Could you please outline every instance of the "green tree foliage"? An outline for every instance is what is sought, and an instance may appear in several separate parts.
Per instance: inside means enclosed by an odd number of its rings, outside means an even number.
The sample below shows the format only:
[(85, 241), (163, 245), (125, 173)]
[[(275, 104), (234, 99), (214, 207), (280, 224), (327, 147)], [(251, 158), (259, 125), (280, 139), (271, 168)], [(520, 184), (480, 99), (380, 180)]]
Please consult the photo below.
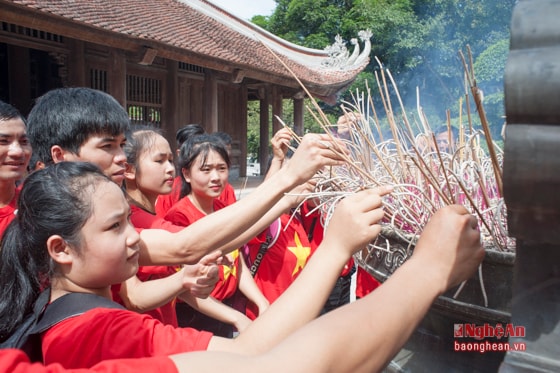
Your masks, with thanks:
[[(457, 101), (465, 92), (462, 64), (457, 54), (469, 45), (477, 62), (476, 73), (487, 94), (485, 104), (492, 102), (496, 108), (503, 106), (503, 94), (497, 87), (503, 85), (503, 71), (499, 68), (504, 60), (504, 40), (509, 40), (509, 25), (515, 0), (291, 0), (276, 0), (278, 6), (270, 17), (255, 17), (253, 21), (274, 34), (297, 44), (313, 48), (321, 49), (333, 43), (337, 34), (347, 41), (356, 37), (359, 30), (369, 29), (373, 32), (371, 60), (370, 64), (352, 86), (341, 96), (341, 100), (352, 101), (351, 93), (357, 90), (364, 91), (366, 80), (372, 92), (372, 96), (376, 97), (375, 73), (380, 68), (373, 57), (377, 56), (392, 73), (402, 97), (410, 111), (415, 111), (417, 87), (420, 93), (421, 103), (426, 113), (439, 116), (440, 120), (444, 120), (448, 109), (455, 118), (459, 110)], [(491, 126), (502, 126), (496, 120), (497, 114), (492, 117)], [(335, 115), (338, 109), (334, 107), (329, 110)]]
[(502, 39), (491, 45), (479, 55), (474, 63), (474, 68), (477, 84), (484, 93), (484, 107), (489, 122), (495, 124), (492, 128), (492, 135), (494, 139), (500, 139), (501, 125), (504, 121), (504, 107), (503, 103), (504, 99), (503, 79), (507, 57), (509, 50), (509, 39)]

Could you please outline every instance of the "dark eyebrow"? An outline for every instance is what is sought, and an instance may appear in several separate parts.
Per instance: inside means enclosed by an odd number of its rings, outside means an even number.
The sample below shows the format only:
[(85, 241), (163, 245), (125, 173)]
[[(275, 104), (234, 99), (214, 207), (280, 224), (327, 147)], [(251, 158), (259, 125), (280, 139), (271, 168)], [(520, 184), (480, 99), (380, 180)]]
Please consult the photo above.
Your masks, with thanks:
[(114, 221), (118, 221), (125, 217), (129, 217), (128, 216), (130, 212), (130, 208), (125, 208), (124, 210), (120, 211), (118, 211), (112, 214), (107, 216), (104, 219), (104, 223), (102, 224), (108, 224)]

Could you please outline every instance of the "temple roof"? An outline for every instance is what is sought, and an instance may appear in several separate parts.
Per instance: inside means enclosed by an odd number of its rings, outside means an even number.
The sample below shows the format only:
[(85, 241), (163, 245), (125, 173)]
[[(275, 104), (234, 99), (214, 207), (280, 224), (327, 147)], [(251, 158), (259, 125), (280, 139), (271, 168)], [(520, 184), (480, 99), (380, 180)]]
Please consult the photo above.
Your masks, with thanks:
[[(310, 92), (319, 96), (332, 96), (350, 84), (369, 62), (369, 33), (360, 40), (366, 45), (360, 57), (355, 53), (351, 56), (340, 40), (325, 50), (310, 49), (293, 44), (279, 38), (257, 26), (233, 15), (206, 0), (74, 0), (70, 1), (54, 0), (0, 0), (0, 7), (17, 12), (29, 13), (21, 19), (39, 26), (46, 31), (81, 40), (99, 42), (99, 36), (103, 37), (104, 44), (131, 50), (150, 47), (159, 56), (235, 74), (241, 79), (249, 78), (291, 87), (299, 86), (287, 67), (299, 78)], [(355, 52), (359, 52), (359, 43), (353, 40)]]

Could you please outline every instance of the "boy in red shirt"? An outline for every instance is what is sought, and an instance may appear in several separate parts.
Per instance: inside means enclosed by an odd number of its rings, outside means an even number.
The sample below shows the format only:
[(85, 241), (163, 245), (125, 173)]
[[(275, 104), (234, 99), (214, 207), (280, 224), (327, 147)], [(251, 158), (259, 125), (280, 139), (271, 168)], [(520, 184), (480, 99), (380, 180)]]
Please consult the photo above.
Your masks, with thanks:
[(8, 225), (14, 218), (16, 211), (16, 205), (20, 189), (16, 185), (17, 182), (22, 180), (25, 176), (31, 155), (31, 148), (27, 136), (25, 119), (16, 108), (11, 105), (0, 100), (0, 238)]

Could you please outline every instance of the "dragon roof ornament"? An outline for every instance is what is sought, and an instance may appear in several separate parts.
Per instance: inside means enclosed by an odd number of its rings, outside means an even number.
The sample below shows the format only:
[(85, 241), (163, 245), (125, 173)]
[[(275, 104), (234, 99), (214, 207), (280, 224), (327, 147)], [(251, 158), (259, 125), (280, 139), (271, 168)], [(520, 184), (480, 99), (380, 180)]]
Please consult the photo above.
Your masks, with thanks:
[(358, 34), (359, 39), (364, 43), (364, 48), (360, 53), (360, 44), (356, 38), (351, 39), (350, 43), (354, 45), (354, 49), (351, 55), (348, 50), (345, 42), (340, 35), (336, 35), (334, 44), (327, 46), (324, 50), (328, 53), (329, 58), (321, 63), (323, 67), (330, 68), (337, 68), (341, 70), (350, 69), (360, 65), (369, 58), (369, 55), (371, 51), (371, 40), (372, 32), (369, 30), (361, 30)]

